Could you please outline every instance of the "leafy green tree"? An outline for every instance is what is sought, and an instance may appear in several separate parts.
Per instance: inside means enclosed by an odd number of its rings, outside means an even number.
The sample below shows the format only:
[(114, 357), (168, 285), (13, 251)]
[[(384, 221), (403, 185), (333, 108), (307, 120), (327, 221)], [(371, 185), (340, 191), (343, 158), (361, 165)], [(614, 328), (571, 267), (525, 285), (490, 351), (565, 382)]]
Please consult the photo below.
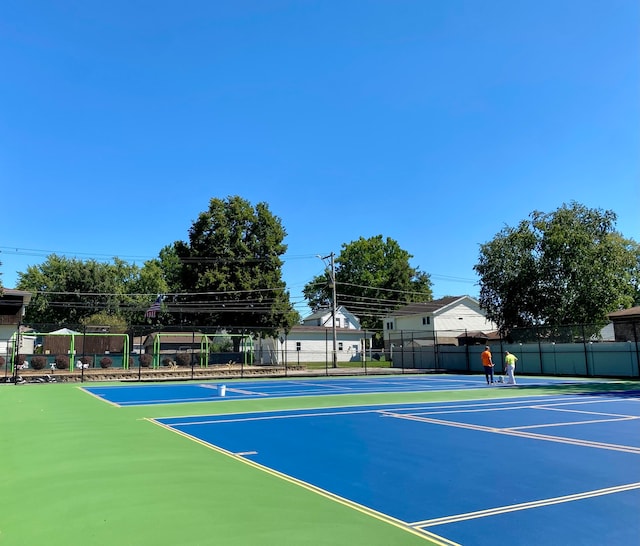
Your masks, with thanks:
[(503, 333), (513, 328), (543, 325), (552, 326), (575, 324), (601, 324), (606, 322), (606, 313), (631, 306), (637, 297), (639, 272), (638, 243), (624, 237), (615, 230), (616, 215), (613, 211), (594, 210), (573, 202), (551, 213), (533, 212), (528, 221), (522, 221), (517, 228), (505, 227), (489, 242), (481, 245), (479, 262), (473, 267), (480, 277), (480, 304), (486, 312), (489, 319), (497, 323)]
[[(433, 299), (430, 276), (410, 266), (409, 261), (413, 256), (399, 246), (398, 242), (390, 238), (383, 239), (382, 234), (367, 239), (362, 238), (347, 244), (343, 244), (341, 252), (335, 260), (335, 273), (337, 305), (343, 305), (359, 317), (363, 328), (375, 330), (381, 330), (381, 318), (399, 307), (408, 303), (429, 301)], [(312, 309), (332, 306), (331, 272), (327, 271), (325, 275), (317, 276), (304, 286), (303, 293)]]
[(635, 288), (634, 300), (633, 305), (636, 306), (640, 306), (640, 244), (632, 244), (633, 250), (635, 254), (635, 266), (631, 281), (632, 284)]
[(167, 286), (169, 291), (175, 293), (183, 291), (182, 282), (182, 263), (176, 249), (176, 243), (163, 247), (160, 252), (158, 262), (163, 274), (163, 279)]
[(237, 196), (230, 196), (226, 200), (212, 198), (208, 210), (202, 212), (189, 230), (189, 242), (175, 242), (174, 247), (182, 265), (180, 269), (180, 284), (184, 291), (169, 306), (170, 311), (182, 313), (194, 325), (216, 325), (236, 334), (244, 330), (272, 335), (280, 328), (289, 329), (298, 318), (290, 303), (286, 286), (281, 277), (282, 257), (287, 248), (283, 241), (286, 234), (279, 218), (273, 215), (265, 203), (259, 203), (254, 207), (247, 201)]
[(481, 277), (480, 304), (486, 312), (488, 318), (498, 324), (501, 329), (532, 326), (538, 322), (541, 307), (537, 258), (538, 252), (538, 241), (536, 235), (530, 228), (529, 222), (520, 222), (517, 228), (506, 227), (491, 241), (481, 246), (480, 261), (474, 268)]
[(115, 257), (112, 264), (89, 260), (85, 261), (63, 257), (52, 254), (40, 265), (28, 267), (26, 272), (18, 274), (18, 289), (31, 291), (34, 295), (26, 311), (25, 320), (33, 324), (45, 324), (57, 326), (82, 324), (86, 318), (98, 314), (120, 317), (130, 323), (143, 318), (144, 311), (149, 305), (149, 297), (140, 291), (140, 287), (145, 287), (149, 293), (154, 294), (167, 287), (162, 282), (162, 273), (159, 269), (154, 277), (146, 268), (141, 271), (138, 267)]
[(18, 273), (18, 289), (34, 292), (32, 299), (26, 310), (25, 320), (32, 323), (43, 323), (55, 325), (78, 324), (82, 318), (104, 310), (109, 306), (108, 296), (102, 295), (114, 293), (114, 285), (109, 282), (105, 264), (90, 260), (85, 262), (52, 254), (41, 265), (28, 267), (26, 273)]
[[(153, 259), (144, 262), (143, 266), (139, 269), (138, 274), (127, 286), (127, 310), (126, 315), (130, 324), (143, 324), (149, 320), (145, 318), (145, 312), (156, 298), (158, 294), (167, 294), (171, 289), (166, 279), (166, 274), (161, 260), (157, 259)], [(162, 322), (167, 323), (167, 315), (159, 314), (158, 317), (162, 316)]]
[(80, 320), (80, 324), (84, 327), (99, 326), (104, 326), (109, 327), (109, 333), (126, 333), (128, 326), (126, 320), (122, 317), (104, 312), (100, 312)]

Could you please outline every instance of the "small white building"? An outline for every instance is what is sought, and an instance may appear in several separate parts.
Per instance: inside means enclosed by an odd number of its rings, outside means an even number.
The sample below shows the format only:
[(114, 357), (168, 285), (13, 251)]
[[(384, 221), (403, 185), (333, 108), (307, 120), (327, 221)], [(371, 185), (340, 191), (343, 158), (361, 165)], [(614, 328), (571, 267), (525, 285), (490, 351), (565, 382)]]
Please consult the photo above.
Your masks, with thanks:
[[(331, 311), (324, 309), (315, 312), (303, 319), (302, 323), (292, 327), (288, 333), (283, 332), (276, 338), (261, 339), (256, 341), (256, 359), (258, 363), (267, 364), (282, 364), (286, 361), (289, 365), (299, 362), (333, 362), (333, 315)], [(370, 347), (372, 332), (361, 331), (359, 319), (344, 307), (340, 306), (336, 310), (336, 360), (340, 363), (362, 361), (362, 352)]]
[(6, 365), (11, 361), (12, 353), (15, 353), (17, 343), (19, 344), (17, 348), (19, 354), (32, 354), (34, 350), (35, 337), (28, 335), (29, 329), (27, 329), (20, 324), (24, 315), (26, 306), (30, 303), (32, 294), (29, 292), (5, 288), (0, 290), (0, 355), (5, 359)]
[(417, 340), (425, 341), (434, 344), (447, 344), (458, 345), (459, 338), (464, 337), (468, 333), (479, 331), (490, 332), (497, 330), (497, 325), (487, 319), (481, 309), (477, 300), (466, 295), (441, 298), (430, 302), (412, 303), (400, 308), (393, 313), (383, 318), (383, 331), (385, 350), (392, 352), (394, 347), (400, 347)]

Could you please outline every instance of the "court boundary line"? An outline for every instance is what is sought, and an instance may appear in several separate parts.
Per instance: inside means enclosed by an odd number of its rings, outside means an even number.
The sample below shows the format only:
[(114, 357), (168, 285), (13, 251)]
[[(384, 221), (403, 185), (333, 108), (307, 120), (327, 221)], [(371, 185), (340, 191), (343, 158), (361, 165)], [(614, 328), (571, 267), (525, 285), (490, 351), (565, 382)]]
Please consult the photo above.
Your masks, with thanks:
[(605, 419), (594, 419), (586, 421), (579, 421), (556, 423), (547, 424), (527, 425), (511, 427), (508, 427), (502, 430), (519, 430), (539, 428), (568, 426), (612, 422), (616, 422), (640, 419), (640, 417), (630, 416), (625, 417), (620, 417)]
[[(453, 412), (440, 411), (446, 407), (458, 408), (473, 405), (499, 405), (504, 407), (495, 408), (496, 410), (507, 409), (517, 409), (509, 406), (523, 403), (527, 400), (498, 397), (494, 398), (447, 402), (443, 401), (435, 402), (380, 402), (376, 404), (358, 404), (326, 406), (318, 406), (314, 408), (290, 409), (255, 409), (216, 414), (195, 414), (179, 416), (165, 416), (160, 419), (187, 419), (201, 417), (241, 416), (245, 416), (258, 413), (266, 419), (270, 418), (268, 414), (319, 411), (318, 415), (324, 414), (324, 410), (336, 412), (342, 410), (346, 413), (351, 413), (354, 408), (370, 408), (362, 411), (383, 412), (392, 407), (418, 405), (422, 407), (409, 408), (413, 411), (422, 409), (433, 413), (460, 413), (478, 411), (486, 411), (481, 409), (473, 410), (464, 410)], [(549, 396), (544, 394), (526, 395), (525, 399)], [(456, 404), (449, 406), (437, 406), (440, 404)], [(286, 417), (287, 415), (280, 416), (276, 415), (272, 418)], [(205, 424), (209, 421), (202, 421), (201, 424)]]
[(388, 412), (380, 412), (386, 417), (418, 421), (432, 424), (462, 428), (484, 432), (494, 433), (508, 435), (525, 438), (535, 439), (586, 447), (605, 449), (630, 453), (640, 454), (640, 448), (585, 440), (525, 432), (514, 429), (490, 427), (431, 418), (412, 415), (405, 415)]
[(410, 525), (419, 528), (442, 525), (484, 517), (504, 514), (516, 511), (555, 505), (558, 504), (593, 498), (605, 495), (640, 489), (640, 482), (633, 483), (568, 495), (533, 501), (511, 505), (507, 505), (488, 509), (419, 521), (410, 523)]
[[(232, 392), (259, 397), (260, 396), (271, 396), (267, 393), (258, 392), (252, 391), (248, 391), (240, 389), (236, 389), (231, 386), (227, 385), (225, 390), (228, 392)], [(219, 388), (219, 384), (197, 384), (198, 387), (217, 391)]]
[[(177, 417), (166, 417), (158, 418), (163, 420), (178, 419), (191, 419), (201, 417), (205, 418), (197, 421), (177, 421), (168, 426), (179, 426), (200, 425), (276, 419), (300, 418), (372, 413), (385, 414), (389, 411), (388, 406), (410, 406), (424, 403), (398, 402), (400, 403), (358, 405), (350, 406), (333, 406), (303, 409), (287, 409), (263, 410), (222, 414), (181, 416)], [(406, 408), (411, 411), (430, 410), (436, 409), (432, 413), (461, 413), (479, 411), (493, 411), (509, 409), (521, 409), (517, 407), (504, 407), (522, 402), (522, 401), (495, 399), (501, 401), (497, 402), (489, 401), (487, 405), (500, 404), (502, 407), (485, 410), (481, 409), (465, 410), (450, 412), (439, 411), (439, 408), (424, 407)], [(469, 401), (468, 404), (478, 406), (477, 402), (484, 403), (488, 400), (482, 399), (477, 401)], [(531, 406), (520, 406), (525, 409)], [(466, 407), (466, 405), (455, 407)], [(443, 421), (444, 424), (450, 421)], [(254, 416), (251, 414), (259, 414)]]
[(552, 405), (548, 406), (544, 405), (536, 406), (530, 406), (534, 409), (539, 409), (547, 411), (584, 414), (593, 415), (598, 415), (608, 417), (631, 418), (640, 418), (640, 416), (633, 416), (615, 413), (610, 413), (595, 411), (591, 411), (572, 409), (563, 408), (563, 403), (558, 405)]
[(102, 402), (117, 408), (121, 408), (124, 407), (120, 404), (104, 398), (97, 394), (92, 392), (85, 387), (80, 386), (76, 387), (76, 388), (82, 391), (96, 399)]

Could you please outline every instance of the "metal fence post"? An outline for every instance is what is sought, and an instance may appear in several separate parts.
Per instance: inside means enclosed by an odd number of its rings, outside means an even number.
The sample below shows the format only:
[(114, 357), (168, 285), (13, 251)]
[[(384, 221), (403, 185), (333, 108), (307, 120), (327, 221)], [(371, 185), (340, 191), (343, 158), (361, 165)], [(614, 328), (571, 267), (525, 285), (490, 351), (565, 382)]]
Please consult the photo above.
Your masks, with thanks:
[(586, 338), (584, 324), (582, 324), (581, 327), (582, 335), (582, 339), (584, 351), (585, 359), (585, 364), (586, 376), (590, 378), (591, 374), (589, 368), (588, 355)]
[(470, 372), (470, 363), (469, 346), (469, 342), (467, 329), (465, 327), (465, 348), (466, 362), (467, 372)]
[(538, 344), (539, 359), (540, 373), (542, 375), (544, 371), (542, 354), (540, 337), (540, 329), (541, 328), (537, 327), (535, 329), (537, 342)]
[(640, 377), (640, 355), (638, 345), (639, 340), (638, 339), (638, 329), (639, 322), (633, 322), (632, 325), (633, 330), (634, 334), (635, 346), (636, 359), (638, 367), (638, 377)]

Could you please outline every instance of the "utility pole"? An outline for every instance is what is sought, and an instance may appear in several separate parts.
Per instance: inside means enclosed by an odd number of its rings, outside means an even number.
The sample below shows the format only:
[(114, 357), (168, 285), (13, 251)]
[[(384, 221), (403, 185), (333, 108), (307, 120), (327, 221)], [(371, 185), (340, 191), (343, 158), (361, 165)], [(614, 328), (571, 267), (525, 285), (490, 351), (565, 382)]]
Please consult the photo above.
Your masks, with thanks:
[(332, 335), (333, 339), (332, 356), (332, 367), (337, 369), (337, 343), (336, 320), (337, 302), (336, 291), (335, 268), (335, 255), (333, 251), (330, 254), (324, 257), (319, 257), (323, 260), (330, 259), (330, 277), (332, 293)]

